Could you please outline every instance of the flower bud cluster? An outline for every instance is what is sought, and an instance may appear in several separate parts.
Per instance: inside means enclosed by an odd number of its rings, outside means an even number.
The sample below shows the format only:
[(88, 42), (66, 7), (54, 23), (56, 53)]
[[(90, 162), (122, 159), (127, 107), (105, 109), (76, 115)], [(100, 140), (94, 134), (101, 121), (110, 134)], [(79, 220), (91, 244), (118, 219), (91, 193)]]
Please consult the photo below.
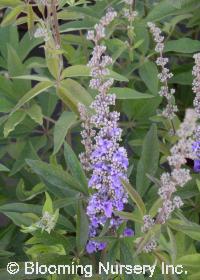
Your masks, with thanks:
[(153, 36), (154, 40), (156, 44), (155, 50), (159, 55), (159, 56), (156, 61), (157, 66), (161, 67), (161, 71), (158, 75), (158, 77), (162, 85), (160, 91), (159, 90), (159, 95), (165, 97), (167, 104), (165, 108), (162, 113), (164, 117), (165, 117), (171, 120), (174, 118), (175, 114), (178, 110), (177, 106), (174, 103), (174, 99), (173, 94), (174, 96), (175, 90), (173, 89), (169, 89), (168, 82), (169, 79), (173, 77), (173, 75), (169, 70), (166, 65), (167, 65), (169, 61), (168, 58), (163, 57), (164, 45), (164, 36), (161, 35), (161, 30), (153, 23), (149, 22), (148, 25)]
[(114, 20), (117, 15), (116, 11), (114, 9), (110, 8), (107, 12), (105, 16), (101, 18), (100, 22), (97, 24), (96, 24), (94, 28), (96, 30), (92, 30), (88, 31), (87, 38), (87, 39), (92, 41), (97, 45), (98, 42), (105, 37), (105, 30), (106, 26), (107, 26)]
[[(95, 30), (89, 31), (87, 38), (91, 40), (95, 43), (91, 58), (88, 64), (91, 70), (91, 74), (92, 78), (90, 82), (90, 88), (99, 91), (95, 99), (90, 106), (94, 113), (89, 118), (83, 106), (79, 107), (84, 130), (82, 133), (83, 143), (85, 146), (87, 158), (81, 155), (81, 160), (84, 166), (86, 158), (89, 165), (88, 170), (91, 170), (91, 176), (89, 180), (89, 187), (93, 190), (88, 202), (87, 213), (90, 222), (89, 231), (89, 236), (90, 240), (87, 244), (86, 249), (89, 254), (99, 250), (103, 250), (106, 246), (106, 242), (98, 242), (91, 239), (96, 237), (109, 219), (109, 229), (113, 231), (122, 223), (122, 219), (115, 215), (115, 211), (123, 211), (125, 202), (127, 203), (128, 196), (123, 187), (121, 179), (127, 180), (127, 174), (128, 162), (126, 150), (119, 145), (122, 131), (118, 126), (118, 121), (120, 116), (119, 112), (111, 111), (110, 107), (115, 105), (115, 95), (108, 92), (114, 81), (108, 78), (109, 71), (107, 67), (112, 64), (112, 59), (106, 53), (106, 47), (101, 43), (101, 39), (105, 37), (105, 28), (118, 14), (111, 8), (100, 21), (100, 23), (95, 25)], [(129, 237), (131, 231), (127, 229), (124, 235)]]
[(50, 38), (49, 34), (47, 29), (43, 27), (38, 27), (35, 32), (34, 35), (35, 38), (44, 38), (44, 41), (47, 42)]

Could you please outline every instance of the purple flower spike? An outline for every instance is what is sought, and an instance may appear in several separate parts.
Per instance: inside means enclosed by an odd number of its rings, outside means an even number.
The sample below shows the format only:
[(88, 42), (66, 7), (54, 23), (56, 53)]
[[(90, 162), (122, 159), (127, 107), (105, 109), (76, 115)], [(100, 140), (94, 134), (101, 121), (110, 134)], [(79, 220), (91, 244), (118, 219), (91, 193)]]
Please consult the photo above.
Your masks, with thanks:
[(108, 94), (109, 90), (113, 83), (113, 79), (108, 79), (109, 70), (107, 67), (112, 64), (112, 58), (106, 54), (106, 47), (101, 43), (101, 39), (105, 37), (105, 28), (117, 15), (113, 9), (109, 9), (105, 16), (100, 21), (100, 23), (95, 25), (95, 30), (88, 31), (88, 39), (93, 41), (95, 45), (91, 58), (88, 64), (91, 70), (91, 74), (92, 78), (90, 82), (90, 88), (97, 90), (98, 93), (91, 105), (94, 114), (90, 116), (86, 114), (86, 110), (82, 104), (79, 107), (81, 118), (83, 122), (82, 126), (84, 129), (81, 134), (83, 139), (82, 142), (85, 147), (85, 153), (81, 154), (81, 161), (86, 170), (90, 172), (89, 187), (93, 189), (93, 193), (88, 200), (87, 213), (90, 222), (89, 231), (89, 241), (86, 247), (88, 253), (104, 250), (107, 244), (97, 241), (90, 240), (98, 235), (109, 219), (110, 223), (108, 227), (114, 231), (119, 227), (122, 222), (121, 218), (115, 215), (115, 211), (123, 211), (125, 202), (127, 203), (128, 198), (120, 179), (128, 180), (127, 176), (128, 160), (126, 150), (119, 145), (121, 138), (122, 131), (118, 126), (118, 122), (120, 115), (118, 112), (110, 110), (110, 106), (114, 106), (116, 97), (114, 94)]

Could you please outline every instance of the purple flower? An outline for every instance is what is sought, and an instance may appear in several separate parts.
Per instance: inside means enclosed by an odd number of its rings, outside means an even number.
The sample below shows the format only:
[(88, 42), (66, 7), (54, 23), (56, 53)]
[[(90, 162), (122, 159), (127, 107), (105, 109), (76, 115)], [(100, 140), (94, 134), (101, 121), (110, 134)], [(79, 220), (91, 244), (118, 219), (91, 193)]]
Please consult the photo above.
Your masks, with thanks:
[(126, 228), (123, 233), (123, 236), (126, 237), (130, 237), (134, 236), (134, 231), (130, 228)]
[(194, 160), (194, 171), (198, 173), (200, 173), (200, 160)]
[(200, 172), (200, 141), (195, 141), (192, 146), (192, 148), (195, 154), (196, 159), (194, 161), (194, 171), (198, 173)]
[(104, 204), (104, 208), (105, 214), (107, 218), (111, 218), (113, 210), (113, 206), (111, 202), (107, 202)]
[(104, 242), (105, 243), (102, 242), (97, 245), (98, 250), (99, 250), (101, 251), (105, 249), (107, 244)]
[(192, 145), (193, 150), (198, 158), (200, 158), (200, 141), (196, 141), (193, 143), (193, 147)]
[(89, 254), (90, 254), (96, 251), (96, 246), (94, 242), (90, 241), (89, 241), (86, 246), (86, 249)]

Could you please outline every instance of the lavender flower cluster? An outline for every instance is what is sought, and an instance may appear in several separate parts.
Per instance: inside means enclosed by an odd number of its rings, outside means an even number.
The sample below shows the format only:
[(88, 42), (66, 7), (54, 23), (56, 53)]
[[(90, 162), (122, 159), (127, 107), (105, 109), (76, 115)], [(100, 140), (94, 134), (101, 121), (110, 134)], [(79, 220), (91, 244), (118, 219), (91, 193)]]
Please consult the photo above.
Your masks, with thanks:
[[(162, 206), (158, 210), (158, 214), (155, 221), (151, 216), (147, 215), (143, 217), (144, 225), (142, 228), (142, 232), (146, 232), (150, 229), (156, 224), (164, 224), (169, 218), (171, 214), (174, 210), (183, 206), (183, 202), (180, 197), (174, 194), (177, 190), (177, 186), (183, 187), (191, 178), (190, 174), (190, 170), (182, 167), (188, 161), (185, 159), (194, 159), (195, 155), (193, 147), (193, 137), (196, 127), (197, 116), (196, 112), (192, 109), (188, 109), (186, 112), (185, 118), (178, 131), (177, 132), (177, 136), (179, 137), (179, 141), (170, 149), (171, 155), (167, 159), (172, 171), (163, 173), (160, 178), (160, 187), (158, 193), (162, 201)], [(155, 249), (157, 245), (155, 240), (153, 238), (145, 245), (144, 250), (145, 252), (149, 252)]]
[[(196, 113), (197, 113), (198, 119), (200, 119), (200, 53), (198, 53), (194, 55), (195, 63), (192, 73), (194, 77), (193, 86), (193, 91), (195, 94), (194, 102), (193, 102)], [(193, 148), (196, 156), (194, 162), (194, 171), (199, 173), (200, 171), (200, 125), (198, 125), (195, 135), (195, 141), (193, 144)]]
[(153, 23), (149, 22), (148, 25), (153, 36), (154, 40), (156, 43), (155, 51), (159, 54), (159, 56), (156, 61), (156, 63), (160, 68), (161, 66), (161, 73), (157, 74), (159, 79), (162, 84), (159, 94), (161, 96), (165, 97), (167, 101), (167, 103), (166, 108), (162, 111), (163, 116), (171, 120), (174, 118), (175, 114), (178, 110), (177, 106), (174, 104), (174, 100), (173, 96), (175, 92), (175, 90), (173, 89), (169, 89), (168, 82), (169, 79), (173, 77), (173, 75), (166, 66), (168, 62), (168, 58), (163, 57), (164, 43), (163, 44), (164, 38), (165, 37), (161, 35), (161, 30)]
[[(98, 91), (96, 98), (91, 104), (91, 108), (95, 113), (90, 116), (86, 112), (86, 110), (82, 104), (79, 108), (84, 130), (82, 132), (83, 141), (82, 142), (85, 146), (86, 152), (80, 155), (80, 160), (87, 171), (91, 171), (91, 176), (89, 180), (89, 187), (94, 191), (90, 197), (87, 208), (87, 214), (90, 220), (89, 233), (89, 241), (86, 247), (87, 253), (92, 253), (99, 250), (103, 250), (106, 246), (106, 242), (98, 242), (91, 239), (96, 237), (109, 218), (109, 229), (115, 231), (122, 221), (114, 212), (123, 210), (128, 197), (121, 182), (121, 179), (127, 180), (127, 174), (128, 162), (126, 150), (118, 145), (121, 138), (122, 131), (118, 126), (118, 122), (120, 114), (115, 111), (110, 111), (110, 106), (115, 106), (115, 95), (107, 93), (113, 83), (113, 79), (106, 78), (109, 73), (108, 66), (112, 64), (112, 58), (106, 54), (106, 46), (100, 42), (105, 36), (105, 27), (118, 15), (113, 9), (109, 9), (105, 16), (100, 20), (99, 24), (96, 24), (94, 30), (89, 31), (87, 38), (93, 41), (95, 45), (91, 58), (88, 64), (91, 70), (91, 74), (92, 78), (90, 82), (90, 88)], [(133, 234), (130, 230), (126, 229), (124, 233), (125, 236)]]

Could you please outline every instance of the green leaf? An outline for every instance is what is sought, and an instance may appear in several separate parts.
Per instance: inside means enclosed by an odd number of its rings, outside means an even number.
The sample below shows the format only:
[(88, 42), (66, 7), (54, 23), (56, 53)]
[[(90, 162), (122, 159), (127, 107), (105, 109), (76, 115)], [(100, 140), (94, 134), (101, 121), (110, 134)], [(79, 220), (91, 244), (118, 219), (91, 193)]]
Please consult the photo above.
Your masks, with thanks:
[[(7, 44), (8, 54), (7, 61), (8, 67), (8, 71), (10, 76), (23, 75), (25, 74), (25, 68), (15, 49), (12, 46), (8, 45)], [(15, 65), (15, 67), (12, 66)]]
[[(62, 79), (72, 77), (90, 77), (91, 75), (91, 71), (90, 67), (89, 67), (85, 65), (74, 65), (65, 69), (62, 74)], [(109, 69), (110, 73), (107, 77), (112, 78), (118, 81), (123, 81), (128, 82), (128, 79), (125, 77)]]
[(141, 214), (136, 213), (136, 211), (132, 212), (133, 213), (128, 212), (120, 211), (122, 212), (115, 211), (115, 214), (120, 217), (124, 219), (125, 220), (132, 221), (142, 224), (143, 222), (141, 215)]
[[(158, 21), (168, 16), (174, 15), (184, 11), (179, 9), (179, 5), (178, 7), (173, 4), (171, 4), (178, 0), (174, 0), (170, 5), (169, 0), (164, 0), (158, 3), (154, 6), (152, 8), (145, 19), (145, 22), (153, 21), (154, 22)], [(182, 0), (182, 8), (187, 8), (187, 12), (189, 12), (189, 8), (191, 8), (193, 10), (194, 10), (196, 6), (198, 9), (198, 1), (194, 0)]]
[(141, 217), (143, 217), (144, 216), (146, 212), (146, 208), (142, 199), (139, 194), (131, 185), (131, 184), (124, 180), (122, 180), (124, 186), (129, 195), (132, 200), (137, 206), (139, 211), (140, 211)]
[(77, 119), (76, 115), (72, 112), (63, 112), (58, 120), (55, 125), (54, 130), (54, 149), (53, 154), (55, 155), (60, 149), (70, 128), (75, 124)]
[(93, 28), (93, 23), (89, 22), (79, 21), (72, 21), (61, 25), (60, 30), (61, 33), (75, 31), (79, 30), (78, 31), (86, 29), (90, 29)]
[(38, 75), (23, 75), (21, 76), (15, 76), (11, 78), (13, 79), (17, 79), (28, 80), (32, 80), (42, 82), (50, 82), (51, 80), (49, 78), (40, 76)]
[(111, 87), (110, 93), (112, 93), (116, 94), (116, 98), (119, 99), (147, 99), (152, 98), (155, 96), (148, 94), (142, 93), (130, 88), (121, 88), (113, 87), (112, 89)]
[(117, 81), (126, 82), (130, 81), (127, 79), (129, 78), (124, 77), (126, 76), (121, 75), (118, 73), (114, 71), (109, 69), (110, 74), (106, 77), (111, 78), (112, 78)]
[(25, 104), (32, 99), (49, 88), (53, 86), (54, 83), (52, 82), (40, 82), (22, 97), (13, 109), (10, 114), (13, 114), (15, 112)]
[(76, 240), (77, 248), (80, 254), (84, 249), (88, 239), (89, 225), (87, 216), (85, 211), (83, 208), (82, 201), (79, 201), (77, 207), (77, 221)]
[(107, 245), (109, 246), (108, 248), (107, 255), (106, 258), (107, 256), (107, 260), (110, 264), (114, 264), (119, 255), (120, 249), (120, 244), (119, 240), (115, 240), (114, 242), (111, 242)]
[(154, 63), (150, 61), (146, 61), (139, 69), (139, 73), (141, 78), (144, 82), (148, 89), (155, 95), (159, 94), (158, 93), (158, 71), (156, 66), (155, 63)]
[(60, 58), (59, 54), (57, 54), (55, 49), (52, 48), (51, 44), (47, 42), (46, 45), (47, 45), (45, 49), (45, 53), (46, 63), (47, 66), (49, 71), (53, 77), (57, 80), (59, 79), (60, 71)]
[(180, 38), (180, 39), (168, 41), (165, 46), (164, 52), (170, 52), (187, 53), (195, 53), (200, 51), (200, 41), (191, 39), (192, 38)]
[(156, 172), (158, 167), (159, 153), (159, 143), (157, 135), (157, 129), (156, 125), (152, 125), (151, 129), (149, 131), (146, 136), (144, 140), (141, 157), (138, 164), (137, 168), (136, 183), (136, 187), (139, 193), (143, 196), (147, 190), (150, 184), (150, 180), (147, 176), (147, 174), (154, 176)]
[(185, 220), (174, 219), (170, 219), (172, 220), (168, 221), (168, 225), (173, 229), (177, 231), (180, 231), (187, 235), (191, 238), (198, 241), (200, 240), (200, 225), (197, 224), (190, 221), (185, 218), (183, 219)]
[(148, 51), (149, 47), (149, 43), (150, 39), (149, 41), (150, 36), (148, 30), (147, 31), (147, 26), (144, 25), (146, 24), (141, 24), (140, 20), (138, 23), (137, 20), (134, 24), (135, 38), (136, 42), (137, 41), (143, 40), (142, 44), (139, 47), (139, 51), (143, 53), (144, 54)]
[(23, 111), (18, 111), (14, 113), (8, 118), (8, 119), (5, 124), (4, 129), (4, 137), (7, 137), (15, 128), (15, 127), (23, 121), (26, 115), (27, 114)]
[[(134, 247), (133, 249), (133, 244), (132, 240), (125, 240), (121, 239), (120, 242), (120, 262), (125, 265), (132, 265), (136, 262), (138, 265), (139, 261), (135, 256), (133, 259), (133, 253)], [(132, 275), (125, 274), (124, 277), (125, 280), (131, 280), (133, 279)], [(144, 276), (141, 274), (137, 275), (136, 279), (141, 280), (145, 280)]]
[(7, 167), (2, 164), (0, 164), (0, 172), (9, 172), (10, 171)]
[(69, 174), (66, 171), (62, 170), (60, 166), (57, 166), (46, 163), (41, 161), (35, 160), (26, 160), (27, 163), (36, 174), (52, 185), (56, 186), (57, 188), (64, 189), (70, 189), (78, 191), (84, 191), (82, 187), (80, 186), (79, 182)]
[(89, 93), (77, 82), (71, 79), (66, 79), (68, 80), (63, 80), (60, 87), (58, 87), (57, 93), (59, 98), (69, 107), (74, 111), (77, 113), (78, 113), (78, 104), (81, 103), (87, 106), (89, 106), (93, 100)]
[(42, 210), (43, 215), (45, 212), (50, 212), (48, 213), (52, 214), (54, 213), (53, 204), (52, 200), (50, 196), (46, 191), (45, 194), (46, 198), (45, 203)]
[(176, 84), (187, 85), (191, 85), (193, 80), (192, 71), (193, 70), (185, 72), (174, 74), (174, 76), (170, 79), (169, 83)]
[(190, 280), (199, 280), (200, 278), (200, 273), (195, 273), (191, 275), (190, 276)]
[(40, 125), (42, 125), (43, 121), (43, 116), (41, 107), (37, 104), (33, 104), (31, 107), (26, 110), (26, 112), (29, 116), (32, 119), (37, 123)]
[(67, 78), (76, 77), (89, 77), (90, 75), (90, 68), (88, 66), (84, 65), (73, 65), (68, 67), (63, 70), (61, 78), (63, 79), (67, 77)]
[(31, 245), (35, 244), (42, 243), (46, 245), (52, 245), (59, 244), (63, 245), (66, 250), (68, 250), (69, 246), (70, 246), (68, 238), (54, 231), (49, 234), (47, 232), (43, 231), (44, 232), (37, 231), (33, 233), (34, 236), (27, 241), (26, 244), (27, 245)]
[(26, 213), (21, 213), (23, 214), (16, 212), (2, 212), (10, 219), (11, 219), (14, 224), (20, 227), (23, 225), (25, 226), (29, 226), (35, 222), (36, 220), (35, 218), (31, 217), (30, 216), (30, 215)]
[(81, 199), (79, 197), (75, 197), (71, 198), (73, 197), (68, 198), (64, 197), (66, 198), (61, 198), (57, 200), (56, 199), (53, 203), (55, 209), (60, 208), (58, 209), (66, 207), (70, 205), (74, 205), (76, 201), (77, 203), (77, 201)]
[(196, 180), (197, 187), (200, 193), (200, 180)]
[(7, 100), (6, 98), (2, 97), (1, 96), (0, 111), (2, 113), (9, 113), (10, 111), (13, 107), (13, 103)]
[(26, 164), (25, 162), (26, 158), (39, 159), (39, 158), (35, 149), (30, 141), (27, 141), (27, 142), (24, 146), (17, 158), (12, 167), (12, 169), (10, 173), (10, 176), (12, 176), (21, 170)]
[[(1, 24), (2, 27), (4, 27), (11, 24), (15, 22), (16, 18), (21, 12), (23, 10), (23, 6), (18, 6), (14, 8), (4, 17), (4, 18)], [(1, 1), (0, 4), (1, 6)]]
[[(8, 272), (7, 269), (0, 269), (0, 278), (6, 280), (21, 280), (26, 278), (27, 276), (25, 272), (24, 263), (25, 262), (21, 263), (18, 262), (19, 266), (20, 266), (20, 270), (19, 273), (16, 274), (11, 276)], [(30, 275), (27, 277), (31, 280), (32, 279), (36, 279), (36, 280), (38, 279), (38, 275), (36, 275), (32, 274), (34, 275)], [(12, 1), (14, 0), (10, 0)]]
[(86, 193), (88, 190), (88, 185), (86, 177), (84, 172), (78, 159), (76, 155), (68, 143), (65, 143), (64, 146), (64, 152), (65, 160), (69, 169), (74, 177), (78, 179), (83, 185), (85, 187)]
[(14, 0), (16, 1), (10, 0), (0, 0), (0, 6), (5, 7), (13, 7), (23, 4), (23, 2), (19, 0)]
[(21, 214), (22, 213), (33, 213), (39, 215), (41, 214), (42, 208), (40, 205), (31, 204), (19, 203), (7, 203), (9, 204), (0, 205), (0, 211), (1, 213), (10, 212), (17, 212)]
[[(18, 46), (18, 50), (17, 51), (22, 61), (28, 56), (32, 49), (36, 48), (35, 47), (43, 42), (43, 38), (30, 38), (30, 36), (29, 32), (26, 32), (20, 41)], [(38, 59), (40, 62), (41, 58), (43, 61), (44, 59), (40, 57), (35, 57), (31, 56), (31, 57), (27, 59), (25, 63), (28, 63), (28, 60), (30, 60), (34, 59), (34, 61), (33, 63), (37, 64)], [(46, 67), (45, 61), (42, 62), (44, 63), (40, 66), (42, 67)]]
[(198, 270), (199, 270), (200, 256), (200, 254), (194, 253), (195, 254), (185, 255), (176, 260), (176, 264), (179, 264), (184, 265), (182, 266), (192, 269), (190, 268), (194, 268)]
[(31, 190), (27, 190), (25, 189), (25, 185), (23, 179), (20, 179), (19, 183), (17, 185), (16, 192), (17, 198), (21, 201), (27, 201), (32, 199), (39, 194), (43, 193), (45, 190), (45, 185), (43, 183), (39, 183), (32, 188)]

